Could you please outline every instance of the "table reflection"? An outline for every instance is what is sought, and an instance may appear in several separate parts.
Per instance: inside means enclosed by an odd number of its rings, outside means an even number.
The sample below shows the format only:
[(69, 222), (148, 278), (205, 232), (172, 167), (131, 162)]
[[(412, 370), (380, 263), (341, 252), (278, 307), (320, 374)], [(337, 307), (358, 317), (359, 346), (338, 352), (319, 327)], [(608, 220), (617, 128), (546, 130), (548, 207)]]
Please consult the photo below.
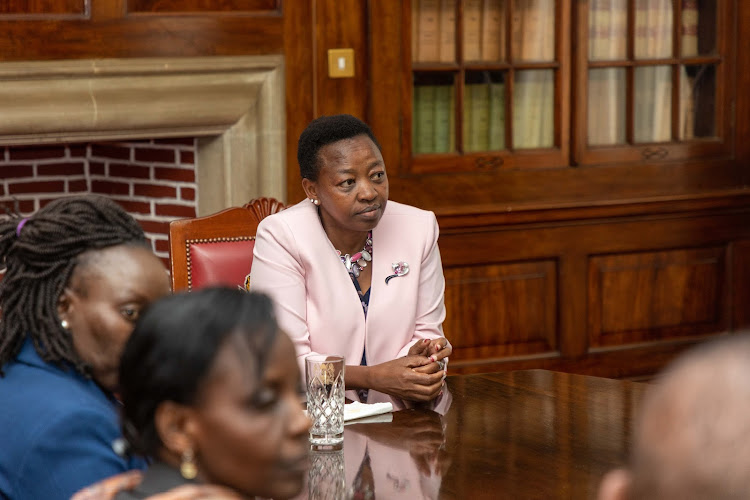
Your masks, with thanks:
[[(446, 392), (431, 405), (414, 405), (390, 398), (394, 408), (406, 408), (392, 413), (351, 421), (345, 425), (343, 450), (326, 450), (311, 451), (311, 465), (306, 490), (297, 499), (334, 500), (348, 499), (363, 500), (379, 498), (406, 499), (438, 499), (443, 475), (450, 465), (450, 458), (445, 449), (445, 429), (444, 414), (450, 406), (452, 398), (450, 392)], [(387, 400), (381, 396), (376, 398), (379, 403)]]
[[(448, 391), (430, 407), (392, 401), (400, 411), (346, 423), (344, 435), (344, 448), (338, 452), (312, 452), (308, 482), (298, 499), (520, 499), (594, 499), (600, 479), (605, 472), (625, 463), (634, 417), (647, 385), (632, 382), (538, 370), (448, 377)], [(383, 395), (372, 395), (368, 402), (383, 402)]]

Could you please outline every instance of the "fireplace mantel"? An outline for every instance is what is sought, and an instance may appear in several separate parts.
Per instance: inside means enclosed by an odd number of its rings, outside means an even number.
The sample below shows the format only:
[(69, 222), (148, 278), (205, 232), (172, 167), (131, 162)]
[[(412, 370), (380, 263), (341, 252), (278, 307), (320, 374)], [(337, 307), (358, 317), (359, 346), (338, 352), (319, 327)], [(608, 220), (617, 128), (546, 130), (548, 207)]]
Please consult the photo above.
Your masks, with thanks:
[(197, 179), (199, 196), (197, 210), (200, 216), (229, 206), (240, 205), (257, 196), (271, 196), (285, 200), (285, 125), (283, 56), (264, 56), (46, 61), (0, 63), (0, 145), (21, 145), (177, 137), (198, 137)]

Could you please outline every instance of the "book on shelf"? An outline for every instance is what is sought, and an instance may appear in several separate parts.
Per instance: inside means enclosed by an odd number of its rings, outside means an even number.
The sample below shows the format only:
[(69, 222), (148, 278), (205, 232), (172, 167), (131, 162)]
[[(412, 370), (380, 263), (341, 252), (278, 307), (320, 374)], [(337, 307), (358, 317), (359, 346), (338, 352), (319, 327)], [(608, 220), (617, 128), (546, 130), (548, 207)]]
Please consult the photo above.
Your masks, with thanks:
[(416, 85), (414, 89), (413, 124), (413, 152), (416, 154), (431, 153), (434, 151), (435, 107), (435, 90), (436, 86), (428, 85)]
[(440, 44), (439, 49), (439, 62), (454, 62), (456, 59), (456, 0), (440, 0), (439, 27)]
[(464, 150), (469, 152), (474, 151), (487, 151), (489, 148), (489, 142), (488, 138), (489, 130), (490, 99), (489, 94), (489, 85), (485, 83), (465, 84), (465, 101), (464, 108), (465, 112), (464, 121)]
[(464, 0), (464, 23), (463, 27), (464, 31), (463, 56), (464, 61), (477, 61), (481, 60), (481, 32), (482, 0)]
[(536, 0), (522, 3), (516, 3), (513, 11), (512, 28), (511, 36), (512, 40), (512, 50), (514, 59), (526, 61), (548, 61), (554, 59), (555, 37), (555, 0)]
[(440, 44), (439, 22), (440, 8), (440, 0), (414, 0), (418, 1), (417, 22), (417, 42), (416, 46), (417, 54), (417, 61), (422, 62), (434, 62), (439, 60)]
[(513, 148), (541, 148), (553, 146), (554, 124), (554, 72), (550, 70), (528, 70), (516, 72), (514, 83), (513, 108)]
[(699, 55), (698, 46), (698, 25), (699, 19), (698, 0), (682, 0), (682, 28), (681, 32), (682, 56), (687, 57)]
[(489, 107), (488, 130), (488, 150), (500, 150), (505, 149), (505, 87), (504, 83), (493, 82), (489, 84)]
[(454, 93), (452, 85), (440, 85), (435, 86), (434, 117), (434, 145), (433, 152), (440, 153), (453, 152), (455, 149), (455, 132)]
[(483, 0), (482, 4), (481, 23), (481, 60), (486, 61), (497, 61), (505, 59), (505, 29), (503, 0)]
[(589, 60), (610, 60), (625, 59), (627, 55), (627, 21), (628, 11), (627, 0), (590, 0), (589, 11)]

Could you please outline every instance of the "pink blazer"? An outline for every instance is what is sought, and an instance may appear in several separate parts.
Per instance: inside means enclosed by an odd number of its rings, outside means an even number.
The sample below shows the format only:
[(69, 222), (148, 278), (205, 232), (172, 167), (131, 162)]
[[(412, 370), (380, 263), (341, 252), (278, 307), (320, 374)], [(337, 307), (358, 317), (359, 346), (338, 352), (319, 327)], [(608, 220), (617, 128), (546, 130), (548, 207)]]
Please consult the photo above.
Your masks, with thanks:
[[(438, 226), (434, 213), (388, 200), (383, 217), (373, 232), (373, 271), (368, 313), (366, 321), (356, 289), (317, 217), (317, 207), (305, 199), (296, 205), (264, 219), (258, 227), (251, 273), (251, 290), (268, 293), (274, 300), (280, 326), (294, 341), (303, 379), (305, 357), (312, 353), (344, 355), (348, 365), (359, 365), (365, 347), (368, 365), (374, 365), (406, 355), (410, 347), (419, 339), (443, 337), (442, 324), (445, 318), (444, 291), (445, 285), (438, 245)], [(387, 285), (384, 278), (393, 274), (392, 265), (396, 262), (408, 262), (409, 274), (391, 279)]]

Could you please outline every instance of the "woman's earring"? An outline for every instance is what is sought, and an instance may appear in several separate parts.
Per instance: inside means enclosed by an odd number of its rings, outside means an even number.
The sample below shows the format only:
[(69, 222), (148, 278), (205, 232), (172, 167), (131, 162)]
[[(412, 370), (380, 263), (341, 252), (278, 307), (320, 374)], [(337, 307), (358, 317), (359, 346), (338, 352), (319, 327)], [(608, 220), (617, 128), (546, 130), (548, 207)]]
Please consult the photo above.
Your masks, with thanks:
[(69, 331), (69, 324), (67, 320), (63, 319), (60, 323), (62, 328), (67, 331), (68, 329)]
[(310, 199), (310, 200), (313, 204), (317, 206), (318, 205), (320, 204), (319, 200), (311, 198)]
[(180, 472), (183, 478), (190, 480), (195, 478), (197, 475), (197, 468), (194, 461), (194, 455), (192, 449), (189, 448), (183, 452), (181, 459)]

